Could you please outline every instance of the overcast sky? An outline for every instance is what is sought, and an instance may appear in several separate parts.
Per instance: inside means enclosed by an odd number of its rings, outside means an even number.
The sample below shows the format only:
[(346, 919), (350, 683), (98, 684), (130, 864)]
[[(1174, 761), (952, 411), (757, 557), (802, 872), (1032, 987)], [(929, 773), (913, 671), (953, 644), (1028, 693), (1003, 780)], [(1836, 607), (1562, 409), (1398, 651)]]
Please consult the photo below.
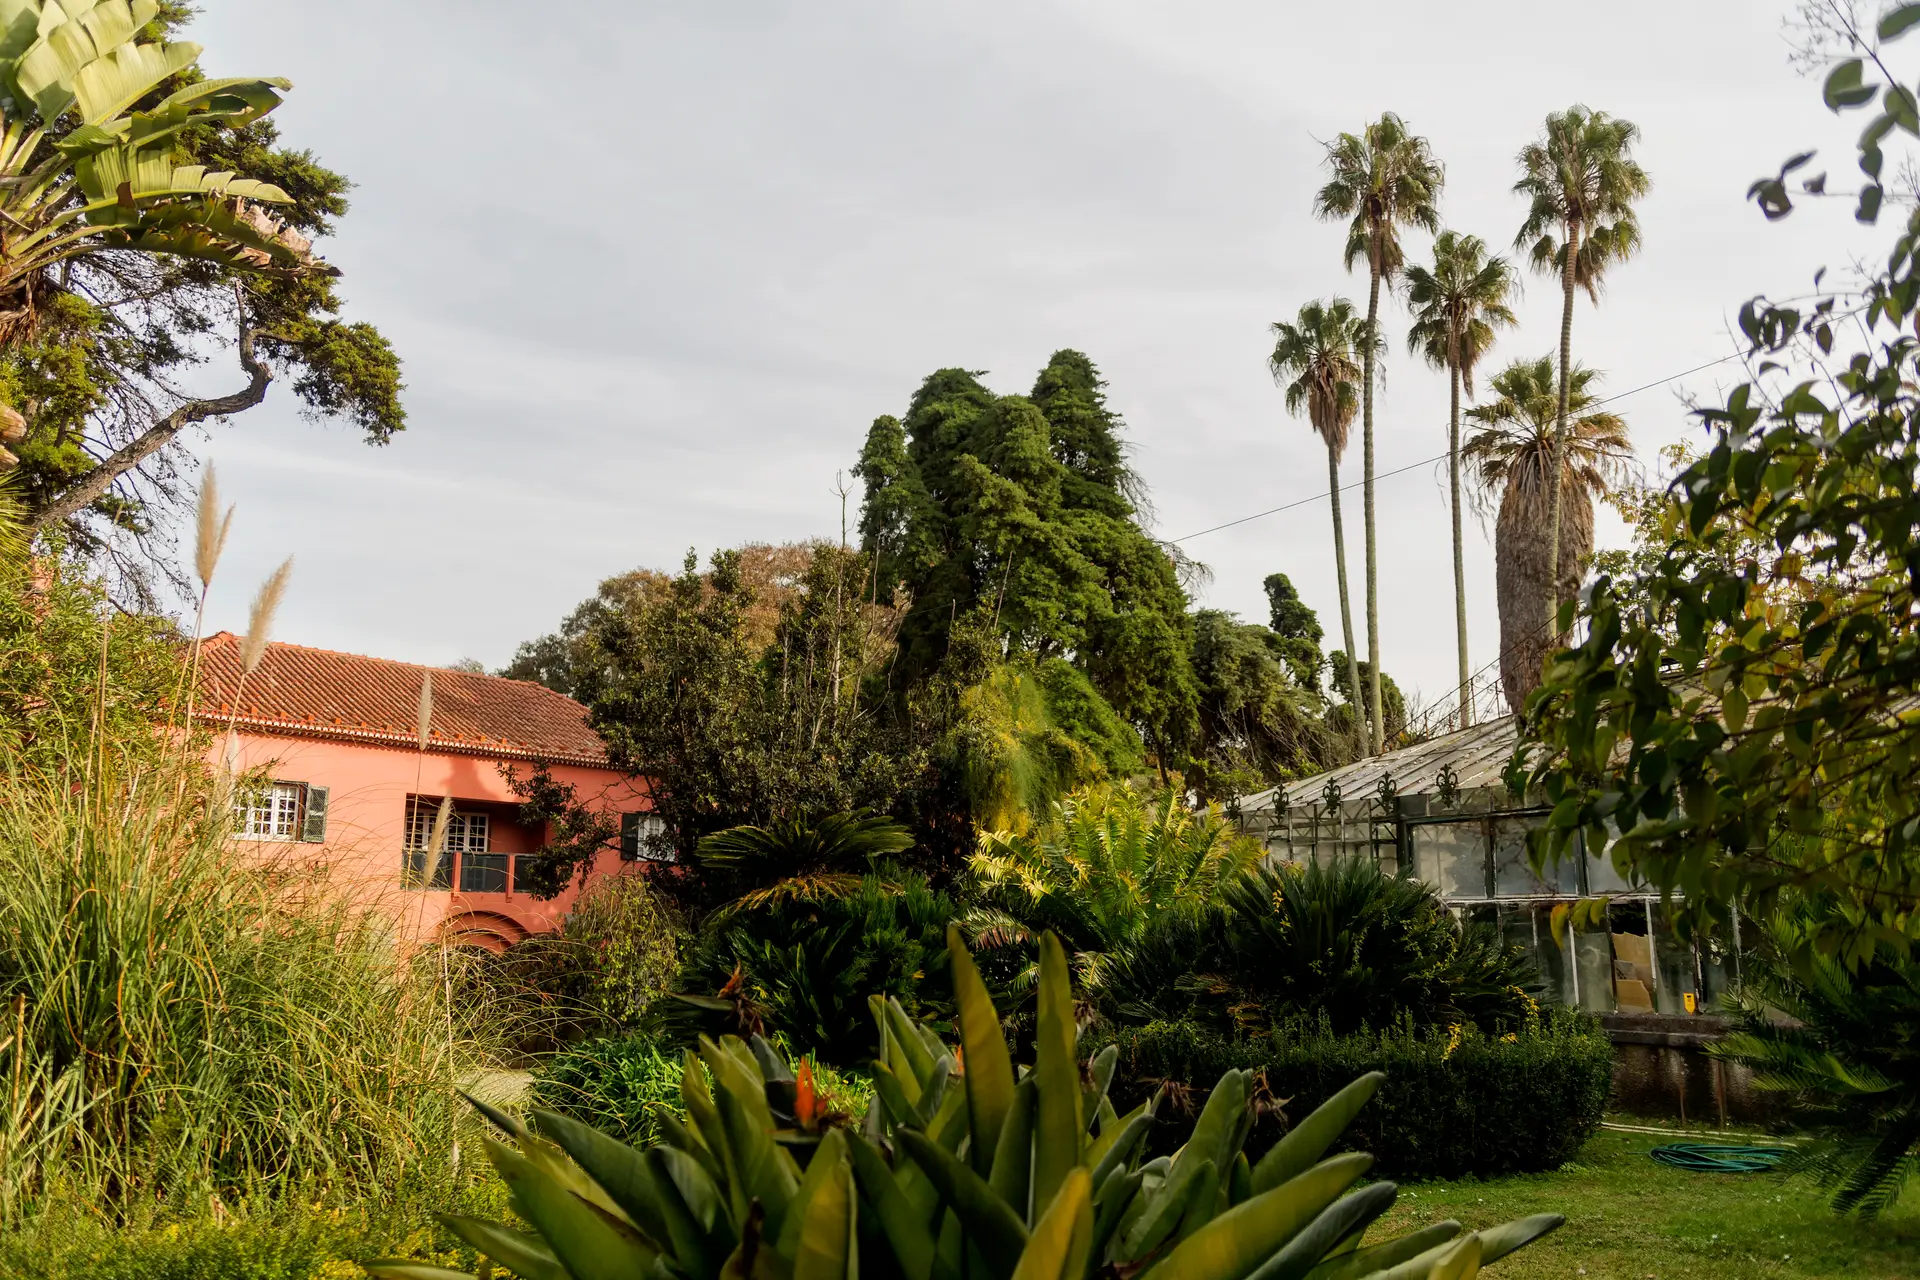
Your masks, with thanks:
[[(275, 638), (411, 660), (503, 662), (611, 574), (740, 543), (838, 535), (835, 472), (849, 469), (872, 417), (901, 411), (921, 378), (943, 365), (984, 370), (993, 389), (1022, 394), (1055, 348), (1084, 349), (1102, 369), (1157, 509), (1157, 534), (1172, 538), (1324, 491), (1325, 453), (1270, 383), (1268, 324), (1312, 298), (1367, 290), (1338, 261), (1344, 232), (1309, 216), (1325, 138), (1397, 110), (1446, 163), (1445, 222), (1506, 247), (1520, 222), (1513, 157), (1548, 113), (1577, 101), (1637, 121), (1654, 190), (1642, 207), (1645, 248), (1574, 321), (1575, 358), (1604, 371), (1603, 393), (1627, 391), (1728, 355), (1738, 303), (1754, 292), (1803, 293), (1815, 268), (1868, 245), (1836, 199), (1771, 227), (1743, 200), (1747, 184), (1802, 146), (1842, 137), (1787, 59), (1782, 0), (1619, 0), (1604, 6), (1378, 0), (1362, 5), (1121, 0), (649, 3), (465, 0), (209, 0), (195, 29), (209, 74), (284, 73), (297, 87), (278, 115), (286, 137), (355, 179), (354, 210), (323, 251), (344, 270), (352, 317), (379, 324), (405, 358), (409, 429), (386, 449), (367, 448), (347, 427), (302, 422), (288, 388), (200, 442), (241, 513), (210, 611), (214, 625), (241, 630), (252, 586), (288, 553), (298, 565)], [(1445, 695), (1454, 668), (1444, 475), (1425, 465), (1379, 483), (1385, 669), (1429, 700)], [(1184, 542), (1215, 574), (1200, 602), (1264, 621), (1263, 576), (1288, 571), (1334, 637), (1339, 623), (1325, 501)], [(1445, 379), (1404, 356), (1404, 310), (1384, 308), (1392, 347), (1378, 414), (1380, 472), (1431, 458), (1445, 449)], [(1618, 401), (1646, 455), (1690, 431), (1679, 395), (1724, 389), (1740, 370), (1731, 362)], [(1534, 276), (1491, 364), (1548, 352), (1558, 331), (1558, 289)], [(1467, 552), (1475, 665), (1497, 651), (1490, 528), (1471, 525)], [(1361, 550), (1358, 493), (1346, 507), (1357, 612)]]

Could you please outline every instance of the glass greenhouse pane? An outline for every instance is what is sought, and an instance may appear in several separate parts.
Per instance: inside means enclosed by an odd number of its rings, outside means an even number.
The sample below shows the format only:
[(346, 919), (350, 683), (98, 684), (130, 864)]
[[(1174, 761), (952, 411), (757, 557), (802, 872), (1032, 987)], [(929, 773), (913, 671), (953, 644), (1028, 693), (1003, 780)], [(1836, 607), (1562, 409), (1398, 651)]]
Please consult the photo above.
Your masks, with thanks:
[(1487, 893), (1487, 851), (1484, 828), (1480, 822), (1417, 823), (1409, 827), (1415, 875), (1435, 889), (1443, 899), (1485, 897)]
[(1546, 869), (1544, 876), (1534, 871), (1527, 848), (1527, 834), (1537, 824), (1525, 818), (1500, 819), (1494, 823), (1493, 849), (1494, 867), (1494, 893), (1499, 896), (1542, 895), (1575, 895), (1578, 891), (1575, 865), (1565, 861)]

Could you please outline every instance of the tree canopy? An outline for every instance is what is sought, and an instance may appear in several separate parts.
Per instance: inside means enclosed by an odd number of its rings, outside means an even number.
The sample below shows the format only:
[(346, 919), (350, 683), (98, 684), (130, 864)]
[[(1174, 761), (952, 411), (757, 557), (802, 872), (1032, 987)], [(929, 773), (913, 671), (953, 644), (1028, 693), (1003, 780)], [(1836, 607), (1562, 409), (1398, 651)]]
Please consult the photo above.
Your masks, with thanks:
[(1137, 731), (1166, 768), (1194, 731), (1198, 694), (1192, 673), (1187, 598), (1173, 558), (1138, 523), (1140, 488), (1127, 466), (1120, 419), (1106, 401), (1105, 384), (1087, 356), (1063, 349), (1042, 369), (1029, 396), (997, 396), (971, 371), (948, 367), (926, 377), (901, 418), (881, 417), (871, 427), (856, 470), (866, 485), (861, 522), (864, 549), (883, 566), (879, 594), (902, 602), (898, 687), (910, 687), (941, 666), (957, 621), (974, 613), (987, 617), (1005, 653), (1066, 660), (1086, 674), (1094, 690)]
[[(337, 272), (310, 250), (347, 213), (348, 180), (307, 151), (286, 146), (268, 115), (288, 85), (275, 79), (207, 80), (196, 67), (199, 46), (172, 40), (189, 17), (185, 6), (138, 0), (130, 6), (101, 5), (68, 25), (89, 23), (85, 56), (67, 41), (69, 89), (92, 82), (77, 68), (122, 49), (148, 67), (132, 100), (61, 107), (61, 76), (46, 85), (24, 68), (46, 60), (0, 40), (13, 121), (23, 95), (37, 105), (42, 129), (15, 134), (0, 169), (55, 178), (66, 165), (74, 181), (55, 203), (8, 209), (17, 227), (26, 216), (79, 235), (57, 259), (41, 262), (0, 250), (0, 396), (18, 412), (16, 483), (32, 526), (60, 530), (78, 550), (126, 553), (143, 569), (155, 562), (139, 550), (155, 530), (154, 509), (179, 497), (184, 432), (195, 424), (229, 417), (261, 403), (273, 378), (286, 378), (308, 416), (349, 421), (371, 443), (384, 443), (405, 426), (398, 357), (377, 328), (344, 318)], [(199, 398), (181, 390), (180, 379), (223, 349), (237, 359), (245, 382), (227, 394)], [(126, 165), (131, 204), (92, 198), (87, 173)], [(108, 21), (110, 9), (132, 19), (125, 31)]]

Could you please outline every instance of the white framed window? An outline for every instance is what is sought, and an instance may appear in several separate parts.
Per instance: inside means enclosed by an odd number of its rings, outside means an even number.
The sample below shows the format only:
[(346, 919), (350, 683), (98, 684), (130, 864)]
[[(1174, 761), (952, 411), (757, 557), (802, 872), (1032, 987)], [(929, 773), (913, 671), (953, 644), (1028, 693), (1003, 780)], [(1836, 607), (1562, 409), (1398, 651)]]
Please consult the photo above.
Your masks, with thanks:
[(667, 832), (665, 820), (651, 813), (629, 812), (621, 815), (620, 856), (624, 861), (645, 861), (672, 862), (676, 860), (674, 852), (666, 839)]
[(431, 868), (426, 865), (439, 812), (439, 804), (416, 798), (410, 802), (402, 878), (408, 887), (447, 890), (453, 886), (456, 857), (462, 865), (461, 888), (463, 892), (498, 892), (506, 890), (507, 855), (490, 854), (490, 816), (483, 812), (456, 810), (450, 814), (440, 854)]
[(233, 806), (234, 828), (237, 837), (250, 840), (321, 842), (325, 837), (328, 789), (301, 782), (274, 781), (243, 790), (236, 795)]

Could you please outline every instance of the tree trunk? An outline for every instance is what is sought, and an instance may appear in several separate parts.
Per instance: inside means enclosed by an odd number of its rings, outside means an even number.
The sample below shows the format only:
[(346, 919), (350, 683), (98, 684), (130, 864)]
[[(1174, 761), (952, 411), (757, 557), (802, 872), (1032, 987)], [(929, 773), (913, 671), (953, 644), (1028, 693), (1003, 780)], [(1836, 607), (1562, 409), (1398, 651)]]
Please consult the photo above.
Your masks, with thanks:
[(31, 516), (29, 526), (37, 532), (70, 518), (104, 495), (118, 478), (170, 444), (185, 427), (212, 418), (238, 413), (262, 403), (273, 372), (255, 356), (256, 330), (243, 330), (238, 345), (238, 357), (250, 380), (246, 388), (226, 396), (186, 402), (149, 426), (143, 433), (85, 473)]
[(1470, 727), (1474, 720), (1470, 683), (1466, 600), (1465, 596), (1460, 467), (1459, 459), (1462, 375), (1457, 359), (1450, 361), (1450, 383), (1449, 479), (1450, 483), (1453, 565), (1456, 600), (1456, 629), (1459, 690), (1460, 728)]
[(1351, 612), (1346, 563), (1337, 456), (1330, 445), (1328, 451), (1331, 507), (1336, 561), (1336, 572), (1344, 640), (1349, 669), (1349, 687), (1353, 693), (1354, 729), (1363, 755), (1368, 749), (1369, 723), (1361, 687)]
[[(1580, 223), (1570, 220), (1566, 224), (1563, 271), (1563, 312), (1560, 332), (1557, 412), (1552, 466), (1549, 544), (1548, 583), (1555, 584), (1560, 581), (1560, 565), (1563, 485), (1559, 479), (1564, 475), (1569, 422), (1571, 334), (1576, 284), (1576, 267), (1580, 233)], [(1551, 585), (1547, 594), (1547, 635), (1557, 637), (1557, 602)], [(1522, 708), (1514, 707), (1517, 715)]]
[(1374, 437), (1374, 381), (1377, 323), (1381, 278), (1377, 260), (1370, 262), (1370, 284), (1366, 343), (1364, 351), (1363, 412), (1363, 507), (1366, 591), (1366, 618), (1370, 664), (1368, 702), (1372, 711), (1369, 717), (1372, 755), (1384, 753), (1384, 706), (1382, 698), (1382, 664), (1379, 641), (1377, 553), (1374, 480), (1375, 462)]

